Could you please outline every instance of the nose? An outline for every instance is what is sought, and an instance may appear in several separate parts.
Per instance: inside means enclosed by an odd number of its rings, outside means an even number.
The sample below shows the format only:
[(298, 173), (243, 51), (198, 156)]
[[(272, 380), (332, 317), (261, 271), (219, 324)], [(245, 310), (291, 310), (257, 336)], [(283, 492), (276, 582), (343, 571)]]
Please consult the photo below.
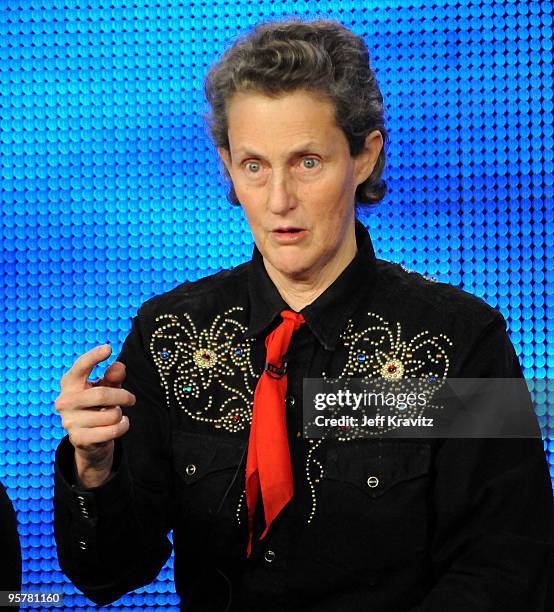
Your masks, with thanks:
[(270, 212), (277, 214), (283, 214), (296, 207), (296, 202), (292, 180), (284, 173), (278, 173), (274, 171), (270, 179), (267, 200), (267, 206)]

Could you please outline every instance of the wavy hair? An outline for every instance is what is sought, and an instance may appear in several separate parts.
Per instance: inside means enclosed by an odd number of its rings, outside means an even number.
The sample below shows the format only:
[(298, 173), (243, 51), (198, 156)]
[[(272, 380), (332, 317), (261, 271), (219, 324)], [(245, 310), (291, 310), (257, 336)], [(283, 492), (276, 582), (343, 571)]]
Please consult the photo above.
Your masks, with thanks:
[[(334, 104), (336, 124), (342, 129), (349, 144), (350, 153), (353, 158), (363, 149), (366, 136), (374, 130), (380, 130), (383, 140), (383, 146), (370, 176), (357, 187), (355, 197), (357, 205), (375, 205), (384, 198), (387, 188), (383, 175), (385, 164), (385, 144), (388, 134), (384, 124), (384, 112), (383, 99), (370, 63), (368, 48), (362, 38), (334, 20), (317, 20), (305, 22), (295, 18), (284, 21), (268, 22), (257, 25), (253, 30), (237, 39), (223, 54), (219, 61), (210, 68), (204, 81), (204, 92), (211, 109), (205, 118), (214, 145), (229, 150), (227, 105), (235, 92), (254, 92), (274, 96), (297, 90), (304, 90), (323, 95)], [(226, 168), (225, 175), (230, 184), (229, 202), (240, 204)]]

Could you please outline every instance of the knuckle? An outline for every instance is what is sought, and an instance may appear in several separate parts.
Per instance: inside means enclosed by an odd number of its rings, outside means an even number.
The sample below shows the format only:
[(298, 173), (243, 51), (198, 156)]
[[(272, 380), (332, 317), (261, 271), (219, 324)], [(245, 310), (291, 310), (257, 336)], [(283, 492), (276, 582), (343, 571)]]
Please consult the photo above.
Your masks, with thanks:
[(58, 397), (55, 401), (54, 406), (56, 411), (59, 412), (63, 412), (67, 407), (67, 401), (65, 397), (63, 396), (58, 396)]
[(96, 400), (99, 405), (105, 405), (108, 401), (108, 392), (107, 388), (103, 387), (95, 387), (96, 399)]
[(115, 408), (109, 412), (106, 416), (106, 425), (116, 425), (120, 422), (121, 418), (121, 410)]
[(73, 429), (74, 425), (74, 423), (73, 419), (68, 417), (69, 416), (62, 416), (62, 427), (68, 432)]
[(85, 446), (82, 434), (78, 431), (69, 434), (69, 439), (72, 445), (76, 448), (82, 448)]

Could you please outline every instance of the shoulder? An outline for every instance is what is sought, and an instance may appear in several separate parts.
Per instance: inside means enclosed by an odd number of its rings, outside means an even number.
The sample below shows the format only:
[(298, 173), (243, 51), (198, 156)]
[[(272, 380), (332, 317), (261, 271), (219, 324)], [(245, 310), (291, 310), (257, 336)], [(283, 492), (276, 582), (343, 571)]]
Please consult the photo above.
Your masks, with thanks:
[(154, 296), (143, 302), (139, 309), (139, 315), (151, 315), (156, 312), (182, 310), (188, 311), (197, 309), (220, 311), (228, 303), (240, 304), (244, 300), (248, 287), (248, 272), (251, 262), (246, 262), (233, 268), (220, 271), (194, 281), (186, 281), (163, 293)]
[(438, 320), (450, 319), (455, 318), (466, 324), (485, 326), (505, 320), (502, 314), (483, 299), (459, 287), (449, 283), (439, 281), (434, 278), (406, 268), (400, 264), (377, 259), (377, 275), (378, 281), (385, 290), (391, 293), (404, 309), (409, 311), (426, 312), (428, 317)]
[(389, 313), (392, 320), (401, 324), (404, 340), (414, 346), (429, 347), (442, 339), (449, 356), (449, 376), (459, 375), (480, 377), (492, 372), (517, 372), (517, 359), (509, 337), (505, 318), (501, 313), (480, 297), (452, 284), (438, 281), (420, 273), (409, 270), (398, 264), (377, 259), (377, 282), (380, 306), (383, 312)]

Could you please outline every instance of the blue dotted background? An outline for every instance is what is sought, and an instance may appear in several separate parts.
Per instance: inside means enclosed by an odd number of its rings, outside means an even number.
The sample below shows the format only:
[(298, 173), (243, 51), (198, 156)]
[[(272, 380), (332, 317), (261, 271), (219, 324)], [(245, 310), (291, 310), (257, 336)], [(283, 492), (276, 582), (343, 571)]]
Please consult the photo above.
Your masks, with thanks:
[[(230, 39), (261, 20), (289, 15), (336, 18), (366, 39), (385, 101), (390, 138), (386, 176), (391, 190), (376, 212), (360, 216), (370, 229), (378, 255), (461, 287), (484, 298), (506, 316), (512, 338), (527, 377), (552, 378), (554, 372), (553, 287), (554, 223), (552, 201), (552, 2), (495, 0), (327, 1), (313, 2), (210, 2), (167, 0), (0, 0), (0, 278), (1, 389), (0, 476), (17, 509), (24, 562), (23, 588), (64, 591), (66, 610), (96, 609), (62, 576), (57, 563), (52, 528), (52, 465), (55, 448), (64, 433), (53, 407), (61, 376), (81, 353), (109, 340), (117, 355), (138, 306), (146, 299), (181, 283), (248, 260), (253, 244), (241, 210), (228, 204), (223, 174), (203, 124), (202, 77)], [(171, 558), (155, 583), (126, 596), (107, 609), (177, 610)], [(554, 463), (554, 414), (542, 406), (539, 417), (550, 462)]]

